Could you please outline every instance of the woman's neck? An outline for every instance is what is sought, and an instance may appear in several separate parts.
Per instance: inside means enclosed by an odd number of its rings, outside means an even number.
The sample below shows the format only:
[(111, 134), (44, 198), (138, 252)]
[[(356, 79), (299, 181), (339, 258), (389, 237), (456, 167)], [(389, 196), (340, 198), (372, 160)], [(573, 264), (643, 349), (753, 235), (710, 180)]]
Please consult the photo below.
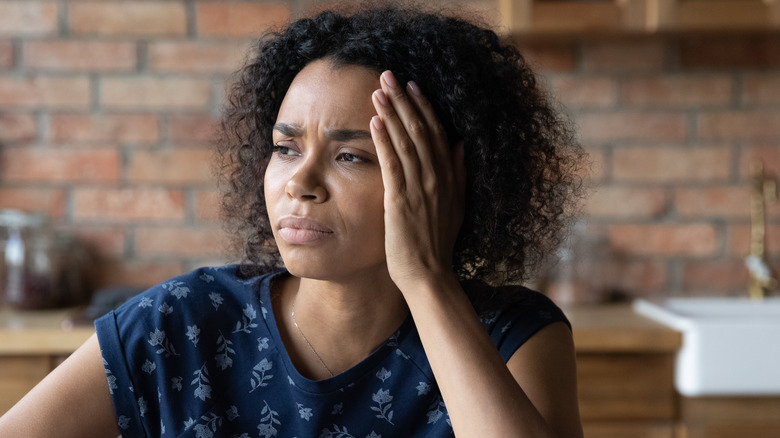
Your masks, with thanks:
[(400, 292), (389, 278), (353, 278), (346, 282), (339, 282), (290, 277), (285, 278), (276, 292), (275, 316), (291, 359), (301, 373), (312, 378), (330, 378), (328, 370), (336, 374), (347, 370), (367, 357), (398, 329), (408, 314), (408, 308)]

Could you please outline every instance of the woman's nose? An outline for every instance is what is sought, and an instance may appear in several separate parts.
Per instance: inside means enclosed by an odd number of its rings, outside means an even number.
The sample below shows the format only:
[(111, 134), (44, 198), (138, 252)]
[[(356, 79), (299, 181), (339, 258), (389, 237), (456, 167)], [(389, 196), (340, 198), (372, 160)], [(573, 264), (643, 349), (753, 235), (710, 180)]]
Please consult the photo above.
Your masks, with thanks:
[(327, 199), (328, 193), (323, 181), (322, 173), (317, 167), (317, 163), (303, 163), (295, 172), (286, 184), (286, 192), (289, 197), (299, 200), (304, 200), (319, 203), (323, 202)]

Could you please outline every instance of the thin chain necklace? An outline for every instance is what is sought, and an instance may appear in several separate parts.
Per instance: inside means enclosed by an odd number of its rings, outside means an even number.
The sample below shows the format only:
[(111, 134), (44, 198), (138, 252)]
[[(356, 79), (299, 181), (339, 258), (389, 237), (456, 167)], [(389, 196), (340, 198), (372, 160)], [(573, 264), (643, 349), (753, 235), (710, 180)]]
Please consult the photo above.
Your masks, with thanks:
[(306, 336), (304, 334), (298, 324), (295, 317), (295, 306), (297, 299), (297, 292), (293, 301), (292, 306), (291, 314), (292, 320), (298, 332), (308, 346), (311, 351), (317, 358), (321, 364), (330, 375), (332, 377), (336, 376), (334, 374), (326, 364), (322, 358), (317, 352)]

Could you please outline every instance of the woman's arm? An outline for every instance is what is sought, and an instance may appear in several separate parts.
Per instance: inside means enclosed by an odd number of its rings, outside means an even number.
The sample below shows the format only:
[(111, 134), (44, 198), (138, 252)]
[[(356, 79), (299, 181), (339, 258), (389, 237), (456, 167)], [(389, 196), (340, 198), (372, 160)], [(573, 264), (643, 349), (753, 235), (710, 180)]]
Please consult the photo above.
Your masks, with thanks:
[(574, 345), (570, 328), (561, 321), (543, 328), (523, 344), (508, 361), (507, 366), (517, 382), (540, 413), (559, 437), (582, 437), (582, 432), (577, 395), (577, 382)]
[(457, 437), (539, 437), (578, 438), (582, 435), (576, 391), (575, 359), (571, 331), (563, 322), (555, 323), (542, 329), (517, 350), (506, 364), (501, 357), (465, 295), (457, 284), (447, 285), (447, 281), (415, 290), (407, 299), (428, 358), (447, 407)]
[(578, 438), (582, 436), (577, 403), (575, 368), (571, 334), (567, 327), (555, 323), (536, 334), (505, 363), (488, 335), (451, 269), (452, 250), (462, 220), (465, 175), (462, 144), (450, 149), (442, 127), (429, 103), (413, 83), (408, 84), (406, 91), (398, 85), (390, 72), (384, 72), (380, 80), (382, 89), (374, 93), (373, 100), (378, 116), (372, 119), (371, 130), (381, 165), (385, 194), (385, 240), (388, 269), (393, 280), (404, 295), (412, 314), (456, 433), (457, 437), (541, 437)]
[(117, 437), (119, 433), (115, 418), (107, 380), (97, 336), (93, 335), (75, 352), (55, 369), (4, 415), (0, 419), (0, 437), (50, 438), (49, 437), (99, 438)]

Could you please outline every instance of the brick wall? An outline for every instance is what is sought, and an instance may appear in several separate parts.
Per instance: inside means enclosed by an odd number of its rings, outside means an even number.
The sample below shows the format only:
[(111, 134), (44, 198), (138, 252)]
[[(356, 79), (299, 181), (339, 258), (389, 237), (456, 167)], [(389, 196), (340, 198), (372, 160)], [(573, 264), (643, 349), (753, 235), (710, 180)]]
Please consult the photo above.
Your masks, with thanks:
[(161, 1), (13, 1), (0, 1), (0, 203), (0, 207), (47, 212), (59, 227), (76, 233), (100, 255), (100, 284), (128, 284), (149, 285), (202, 264), (227, 261), (219, 219), (218, 198), (210, 166), (210, 145), (218, 118), (227, 77), (241, 63), (251, 40), (273, 24), (287, 21), (292, 7), (285, 2)]
[[(59, 227), (73, 231), (101, 254), (101, 284), (151, 284), (199, 265), (227, 261), (219, 221), (218, 200), (209, 164), (209, 147), (228, 75), (239, 65), (252, 38), (294, 14), (301, 1), (131, 0), (2, 0), (0, 6), (0, 207), (47, 212)], [(763, 159), (768, 169), (780, 173), (780, 37), (746, 36), (629, 37), (574, 40), (536, 38), (518, 41), (579, 126), (580, 138), (592, 153), (594, 190), (586, 205), (588, 242), (597, 242), (586, 264), (593, 292), (577, 297), (582, 300), (603, 299), (602, 288), (618, 288), (634, 295), (745, 293), (747, 275), (743, 265), (749, 242), (749, 163), (754, 157)], [(780, 227), (769, 227), (769, 252), (776, 267), (780, 261)], [(770, 208), (770, 223), (780, 225), (780, 206)]]
[[(588, 290), (574, 298), (587, 301), (607, 298), (609, 289), (634, 296), (673, 295), (747, 295), (747, 273), (743, 259), (749, 252), (750, 226), (750, 164), (759, 159), (769, 171), (780, 175), (780, 35), (680, 35), (589, 39), (576, 41), (534, 39), (518, 43), (527, 49), (528, 57), (546, 73), (546, 81), (576, 123), (583, 143), (590, 151), (593, 159), (593, 189), (585, 207), (586, 236), (573, 245)], [(780, 274), (780, 208), (776, 204), (768, 208), (768, 249), (771, 266)]]

